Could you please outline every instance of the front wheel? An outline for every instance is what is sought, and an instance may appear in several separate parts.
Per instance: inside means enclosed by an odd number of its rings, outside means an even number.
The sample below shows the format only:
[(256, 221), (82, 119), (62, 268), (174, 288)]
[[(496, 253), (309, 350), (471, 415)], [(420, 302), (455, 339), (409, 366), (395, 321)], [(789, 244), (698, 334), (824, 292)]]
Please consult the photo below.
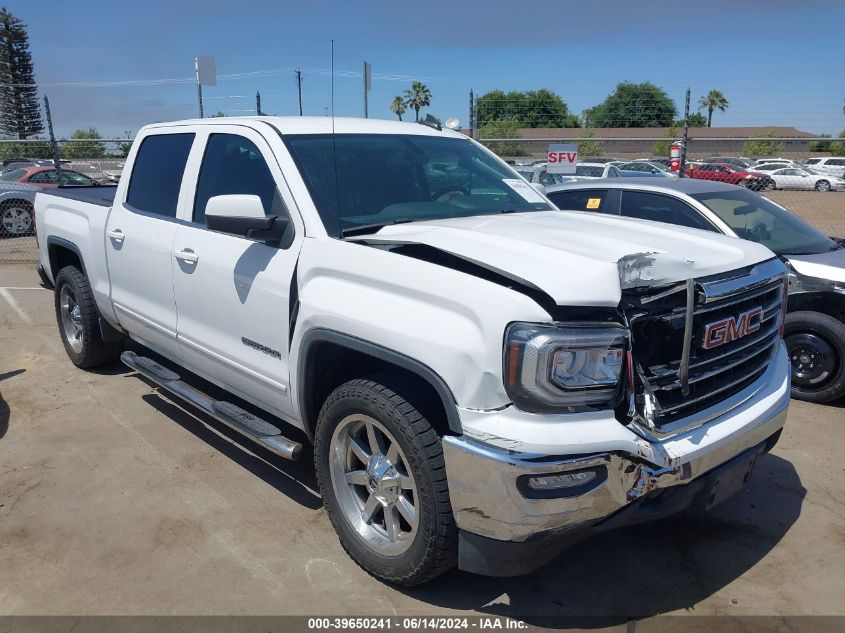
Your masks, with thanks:
[(792, 396), (798, 399), (820, 403), (830, 402), (845, 395), (845, 324), (829, 315), (812, 311), (802, 311), (787, 314), (785, 323), (784, 338), (792, 367)]
[(825, 180), (821, 180), (816, 183), (815, 188), (818, 191), (825, 192), (829, 191), (831, 187), (829, 181)]
[(452, 514), (440, 439), (424, 416), (401, 395), (376, 378), (351, 380), (334, 390), (321, 409), (315, 434), (315, 462), (320, 489), (328, 515), (344, 548), (353, 560), (368, 572), (383, 581), (408, 586), (422, 583), (448, 570), (457, 563), (457, 532)]

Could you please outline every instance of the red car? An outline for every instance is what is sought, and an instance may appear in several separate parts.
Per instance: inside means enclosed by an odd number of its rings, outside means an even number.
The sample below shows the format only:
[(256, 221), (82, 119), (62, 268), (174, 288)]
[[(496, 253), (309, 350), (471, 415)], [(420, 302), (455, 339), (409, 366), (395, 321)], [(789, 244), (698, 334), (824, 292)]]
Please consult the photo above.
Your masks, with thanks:
[[(12, 170), (0, 176), (0, 180), (21, 182), (43, 188), (52, 188), (60, 186), (57, 170), (52, 166), (41, 166), (35, 165)], [(61, 173), (61, 186), (96, 186), (101, 184), (82, 173), (62, 168)]]
[(705, 163), (693, 168), (685, 170), (685, 175), (691, 178), (717, 181), (742, 186), (754, 190), (771, 190), (775, 188), (775, 181), (766, 174), (758, 172), (740, 170), (731, 165), (724, 163)]

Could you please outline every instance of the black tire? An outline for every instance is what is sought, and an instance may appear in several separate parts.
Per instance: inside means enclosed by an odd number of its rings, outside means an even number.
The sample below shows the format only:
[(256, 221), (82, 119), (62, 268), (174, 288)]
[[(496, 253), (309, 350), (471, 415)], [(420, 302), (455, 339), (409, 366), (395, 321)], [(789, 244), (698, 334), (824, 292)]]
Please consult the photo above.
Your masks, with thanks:
[(774, 180), (770, 179), (764, 179), (761, 189), (764, 191), (772, 191), (776, 189), (776, 184)]
[[(393, 383), (385, 376), (375, 376), (370, 379), (357, 379), (346, 382), (332, 392), (322, 406), (316, 427), (314, 450), (316, 472), (325, 507), (342, 545), (350, 557), (367, 572), (382, 581), (405, 586), (413, 586), (427, 581), (453, 568), (457, 562), (457, 531), (452, 512), (440, 439), (426, 418), (399, 391), (406, 392), (402, 387), (391, 388), (385, 385)], [(394, 556), (382, 555), (355, 530), (342, 507), (334, 488), (329, 453), (337, 427), (351, 415), (369, 416), (384, 426), (398, 442), (416, 484), (415, 499), (418, 515), (417, 531), (406, 552)]]
[(819, 403), (827, 403), (845, 396), (845, 324), (829, 315), (813, 311), (800, 311), (787, 314), (784, 333), (784, 337), (792, 366), (792, 398)]
[[(92, 368), (113, 363), (117, 360), (123, 348), (123, 341), (111, 342), (104, 342), (100, 331), (98, 311), (89, 282), (84, 274), (74, 266), (67, 266), (60, 270), (55, 280), (54, 301), (58, 329), (65, 349), (73, 364), (81, 368)], [(77, 322), (80, 333), (76, 350), (70, 339), (63, 322), (62, 311), (62, 299), (65, 289), (69, 291), (79, 309)]]
[(7, 237), (20, 237), (34, 235), (35, 229), (35, 225), (33, 207), (31, 203), (25, 200), (8, 200), (0, 203), (0, 236)]
[(825, 180), (821, 180), (816, 183), (815, 188), (818, 192), (819, 191), (825, 192), (830, 190), (830, 185), (829, 181)]

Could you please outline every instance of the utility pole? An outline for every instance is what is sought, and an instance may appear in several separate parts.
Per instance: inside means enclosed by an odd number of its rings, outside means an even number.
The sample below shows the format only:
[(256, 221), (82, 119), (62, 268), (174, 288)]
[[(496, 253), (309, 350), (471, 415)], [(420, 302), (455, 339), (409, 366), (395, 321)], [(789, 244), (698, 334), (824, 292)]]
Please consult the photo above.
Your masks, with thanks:
[(297, 86), (298, 99), (299, 109), (299, 116), (303, 116), (302, 102), (301, 79), (302, 74), (300, 69), (297, 69), (294, 74), (295, 74), (295, 79)]
[(364, 104), (364, 118), (368, 118), (368, 92), (371, 88), (371, 65), (365, 61), (363, 63), (363, 82)]
[(58, 181), (61, 185), (62, 180), (61, 173), (61, 166), (59, 150), (55, 137), (54, 132), (50, 108), (48, 97), (45, 94), (44, 98), (44, 102), (49, 134), (52, 151), (53, 154), (54, 166), (57, 172)]
[(474, 118), (474, 93), (472, 88), (469, 93), (469, 130), (469, 134), (470, 138), (474, 138), (475, 119)]
[(256, 112), (257, 116), (262, 116), (261, 103), (261, 99), (260, 92), (256, 91)]
[(678, 175), (679, 178), (683, 178), (684, 176), (688, 138), (688, 123), (689, 115), (690, 97), (691, 89), (688, 87), (686, 91), (685, 99), (684, 118), (684, 125), (680, 161), (680, 165)]

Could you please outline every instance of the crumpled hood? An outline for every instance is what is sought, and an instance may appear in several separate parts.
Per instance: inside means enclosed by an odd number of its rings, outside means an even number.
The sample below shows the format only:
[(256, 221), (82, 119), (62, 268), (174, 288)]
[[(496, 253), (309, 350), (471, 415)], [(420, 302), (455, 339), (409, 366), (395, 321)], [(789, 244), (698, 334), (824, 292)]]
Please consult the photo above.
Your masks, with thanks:
[(536, 287), (552, 297), (558, 305), (599, 306), (617, 306), (624, 288), (680, 281), (690, 278), (706, 276), (747, 266), (775, 257), (768, 249), (758, 244), (713, 233), (660, 223), (585, 212), (544, 211), (416, 222), (384, 227), (377, 234), (355, 238), (370, 243), (400, 243), (425, 244), (471, 261)]

